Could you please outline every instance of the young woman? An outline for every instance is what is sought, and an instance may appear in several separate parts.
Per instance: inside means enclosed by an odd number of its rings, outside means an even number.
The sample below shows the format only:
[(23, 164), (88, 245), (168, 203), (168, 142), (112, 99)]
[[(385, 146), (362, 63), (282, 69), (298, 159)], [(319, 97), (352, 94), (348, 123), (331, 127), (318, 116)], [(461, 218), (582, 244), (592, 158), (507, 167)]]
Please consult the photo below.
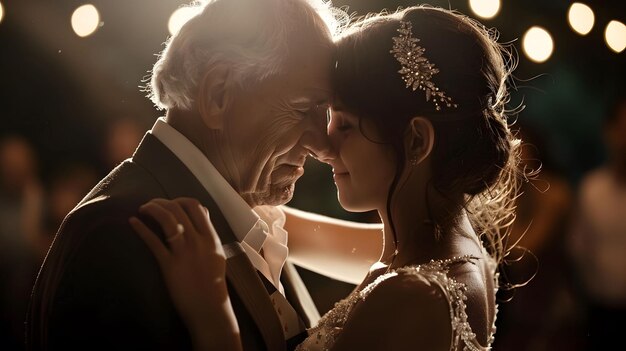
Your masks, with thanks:
[[(363, 262), (376, 261), (356, 290), (324, 316), (298, 349), (303, 350), (415, 350), (487, 350), (494, 339), (497, 306), (495, 296), (498, 286), (497, 268), (506, 253), (505, 236), (514, 216), (513, 202), (517, 191), (518, 140), (511, 134), (505, 113), (508, 77), (507, 54), (496, 41), (495, 34), (470, 18), (449, 10), (422, 6), (368, 17), (353, 23), (337, 42), (337, 60), (334, 74), (336, 98), (331, 108), (328, 133), (339, 156), (331, 161), (340, 204), (349, 211), (378, 210), (383, 224), (383, 253), (374, 253), (380, 228), (347, 223), (286, 208), (290, 255), (305, 266), (329, 270), (315, 252), (342, 254), (347, 267), (336, 274), (350, 280)], [(185, 233), (167, 247), (140, 221), (130, 221), (155, 254), (163, 270), (174, 301), (192, 333), (203, 329), (203, 313), (214, 311), (217, 307), (207, 307), (202, 293), (223, 293), (222, 304), (229, 304), (223, 274), (193, 270), (194, 265), (225, 265), (219, 241), (210, 224), (207, 211), (193, 210), (168, 214), (185, 226)], [(226, 336), (221, 336), (224, 347), (239, 348), (234, 314), (222, 307)], [(186, 275), (194, 275), (192, 280), (204, 282), (195, 298), (179, 293)], [(163, 214), (146, 206), (141, 210), (161, 223), (167, 235), (176, 233)], [(349, 247), (359, 247), (358, 255), (350, 255)], [(196, 338), (199, 349), (207, 336)], [(357, 239), (360, 232), (366, 240)]]

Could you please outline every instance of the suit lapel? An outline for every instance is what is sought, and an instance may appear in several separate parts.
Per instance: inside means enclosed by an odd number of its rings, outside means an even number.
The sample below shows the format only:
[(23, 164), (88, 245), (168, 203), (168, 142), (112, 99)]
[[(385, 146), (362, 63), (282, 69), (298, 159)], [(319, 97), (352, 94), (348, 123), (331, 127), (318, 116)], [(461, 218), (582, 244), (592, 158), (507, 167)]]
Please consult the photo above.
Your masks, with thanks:
[(279, 351), (286, 350), (285, 338), (281, 323), (269, 298), (268, 293), (260, 293), (267, 291), (255, 268), (253, 267), (240, 243), (235, 242), (230, 244), (224, 245), (224, 249), (227, 259), (226, 274), (229, 281), (241, 299), (257, 325), (264, 326), (260, 330), (268, 350), (275, 350)]
[(321, 317), (318, 310), (305, 285), (293, 264), (287, 260), (283, 268), (281, 281), (285, 290), (285, 296), (301, 318), (307, 328), (316, 325)]

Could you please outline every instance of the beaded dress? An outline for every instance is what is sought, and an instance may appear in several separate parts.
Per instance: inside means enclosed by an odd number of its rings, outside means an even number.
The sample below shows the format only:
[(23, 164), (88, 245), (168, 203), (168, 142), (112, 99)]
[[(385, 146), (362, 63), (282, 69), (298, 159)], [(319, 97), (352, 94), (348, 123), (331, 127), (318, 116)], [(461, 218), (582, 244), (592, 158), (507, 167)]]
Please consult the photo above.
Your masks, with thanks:
[[(317, 326), (309, 329), (309, 337), (297, 347), (295, 351), (307, 351), (330, 350), (340, 335), (352, 309), (358, 302), (365, 301), (370, 293), (382, 282), (393, 277), (406, 274), (416, 276), (431, 283), (442, 291), (449, 305), (452, 331), (452, 341), (450, 350), (477, 351), (490, 350), (495, 335), (495, 315), (487, 346), (480, 345), (467, 319), (465, 302), (467, 298), (465, 294), (466, 289), (465, 285), (448, 276), (450, 265), (468, 262), (475, 258), (471, 256), (462, 256), (444, 260), (433, 260), (425, 264), (402, 267), (379, 276), (375, 280), (360, 291), (356, 290), (344, 299), (336, 303), (334, 307), (321, 318)], [(490, 269), (495, 273), (496, 263), (488, 255)], [(495, 278), (497, 283), (497, 274)]]

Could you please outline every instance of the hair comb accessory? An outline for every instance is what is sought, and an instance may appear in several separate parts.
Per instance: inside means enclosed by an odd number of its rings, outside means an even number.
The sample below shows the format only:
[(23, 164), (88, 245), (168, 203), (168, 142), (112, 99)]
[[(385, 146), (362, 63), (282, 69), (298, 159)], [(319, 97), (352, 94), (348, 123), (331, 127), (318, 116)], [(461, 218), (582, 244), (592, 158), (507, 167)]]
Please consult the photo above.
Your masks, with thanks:
[(453, 101), (451, 97), (447, 96), (445, 92), (441, 91), (430, 79), (440, 70), (424, 56), (425, 49), (417, 44), (420, 40), (412, 35), (412, 26), (411, 22), (405, 21), (400, 21), (401, 25), (397, 30), (400, 34), (392, 38), (393, 40), (393, 47), (390, 51), (401, 65), (402, 68), (398, 71), (406, 84), (406, 88), (410, 88), (414, 91), (418, 89), (423, 90), (426, 95), (426, 101), (433, 101), (437, 111), (441, 110), (441, 103), (448, 107), (459, 107)]

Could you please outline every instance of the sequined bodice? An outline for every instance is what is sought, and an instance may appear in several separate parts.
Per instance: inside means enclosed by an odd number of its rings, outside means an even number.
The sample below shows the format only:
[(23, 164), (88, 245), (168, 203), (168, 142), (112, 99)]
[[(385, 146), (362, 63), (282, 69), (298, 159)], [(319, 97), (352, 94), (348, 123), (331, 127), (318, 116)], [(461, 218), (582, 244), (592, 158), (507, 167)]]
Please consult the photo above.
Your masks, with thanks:
[(365, 302), (368, 296), (382, 282), (393, 277), (405, 274), (417, 276), (430, 282), (441, 289), (449, 304), (452, 330), (452, 342), (450, 350), (478, 351), (489, 350), (494, 338), (495, 330), (495, 316), (487, 347), (479, 344), (467, 318), (465, 301), (467, 300), (465, 285), (448, 276), (450, 266), (454, 264), (468, 262), (473, 259), (469, 255), (445, 260), (434, 260), (426, 264), (403, 267), (379, 276), (371, 283), (360, 290), (356, 290), (347, 297), (335, 304), (334, 308), (324, 315), (320, 320), (317, 326), (310, 329), (308, 338), (296, 348), (296, 351), (330, 350), (340, 335), (353, 307), (361, 301)]

